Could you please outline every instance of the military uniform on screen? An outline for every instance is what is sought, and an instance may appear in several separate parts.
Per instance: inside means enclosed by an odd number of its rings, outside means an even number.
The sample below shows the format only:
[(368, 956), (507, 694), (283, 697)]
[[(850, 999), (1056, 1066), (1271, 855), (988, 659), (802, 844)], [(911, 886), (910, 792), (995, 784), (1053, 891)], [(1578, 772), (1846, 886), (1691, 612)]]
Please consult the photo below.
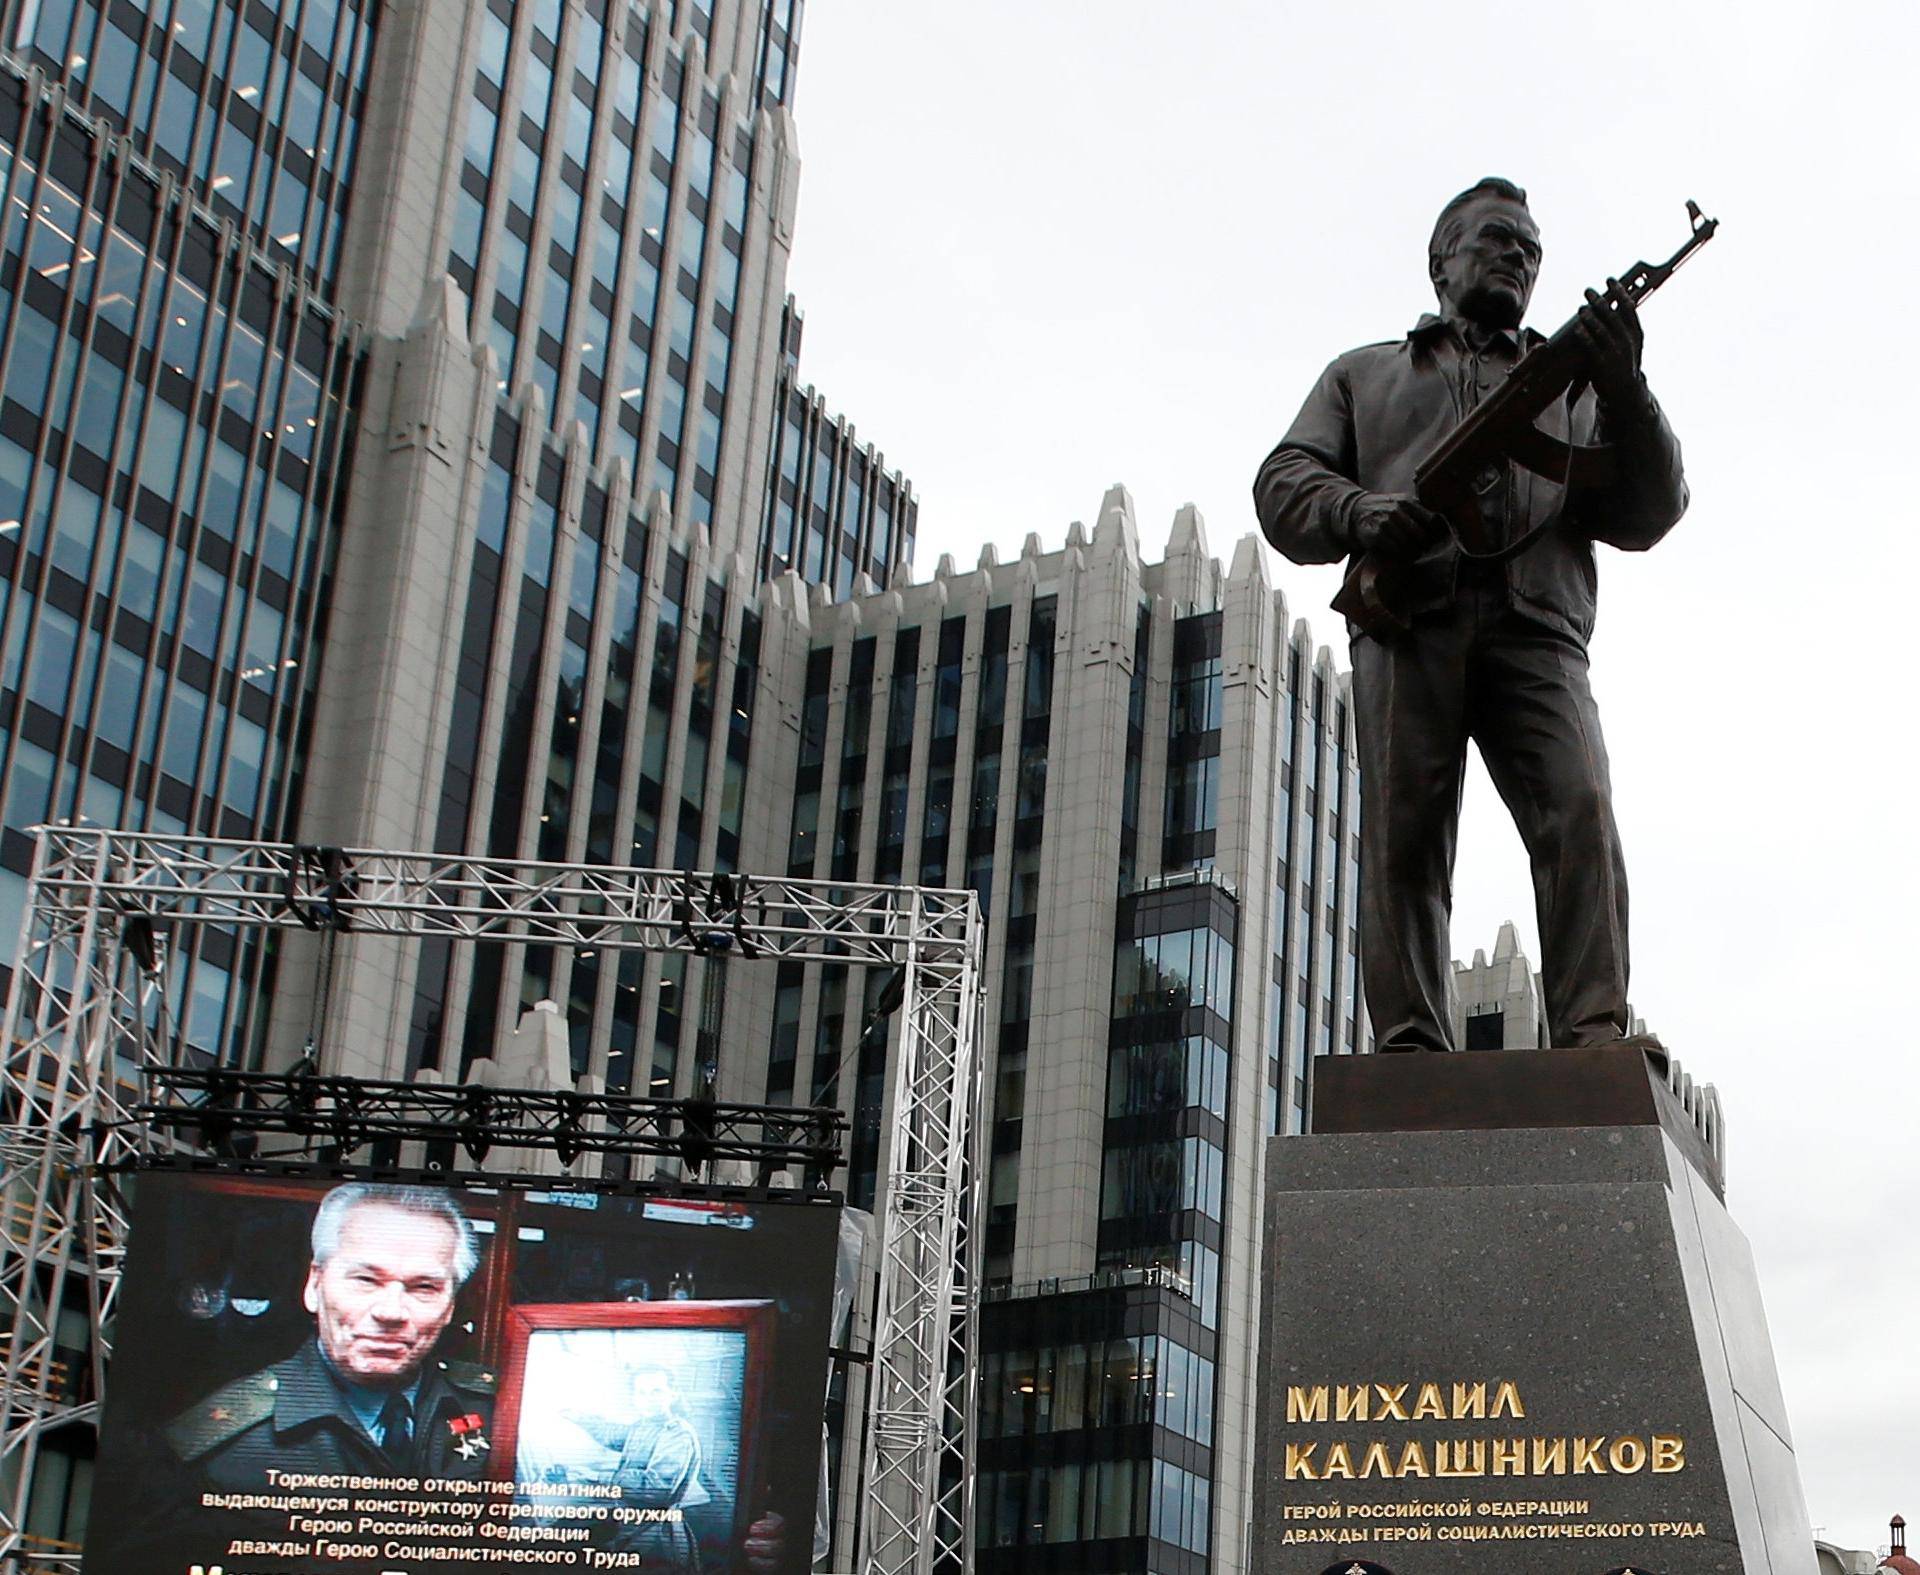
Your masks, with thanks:
[(647, 1567), (674, 1571), (681, 1575), (698, 1575), (702, 1567), (698, 1537), (683, 1512), (713, 1502), (702, 1478), (702, 1454), (698, 1434), (688, 1422), (675, 1413), (635, 1421), (572, 1413), (572, 1419), (600, 1443), (620, 1453), (610, 1479), (622, 1489), (623, 1505), (647, 1511), (680, 1511), (680, 1518), (624, 1525), (615, 1528), (607, 1544), (611, 1550), (641, 1554)]
[(326, 1361), (314, 1340), (286, 1360), (227, 1384), (177, 1416), (165, 1430), (171, 1450), (203, 1490), (258, 1490), (266, 1484), (266, 1470), (426, 1478), (478, 1478), (488, 1474), (496, 1374), (468, 1363), (429, 1359), (407, 1402), (404, 1418), (369, 1427), (351, 1394)]

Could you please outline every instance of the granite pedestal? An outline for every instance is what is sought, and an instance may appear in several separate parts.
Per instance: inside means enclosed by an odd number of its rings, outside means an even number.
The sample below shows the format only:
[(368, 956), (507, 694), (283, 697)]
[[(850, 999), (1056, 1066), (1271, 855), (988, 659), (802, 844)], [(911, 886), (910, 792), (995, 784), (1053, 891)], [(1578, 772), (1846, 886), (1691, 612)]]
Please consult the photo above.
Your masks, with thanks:
[(1318, 1063), (1313, 1134), (1270, 1143), (1253, 1568), (1265, 1575), (1343, 1575), (1352, 1565), (1404, 1575), (1607, 1575), (1815, 1575), (1812, 1539), (1750, 1249), (1725, 1209), (1712, 1112), (1682, 1099), (1639, 1049), (1341, 1058)]

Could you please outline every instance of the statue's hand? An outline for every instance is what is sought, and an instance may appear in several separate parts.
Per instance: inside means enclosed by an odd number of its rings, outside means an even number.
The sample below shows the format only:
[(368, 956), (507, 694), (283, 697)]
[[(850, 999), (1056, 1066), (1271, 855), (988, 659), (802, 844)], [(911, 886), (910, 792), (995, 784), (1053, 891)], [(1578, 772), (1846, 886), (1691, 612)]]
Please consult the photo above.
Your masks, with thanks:
[(1439, 538), (1446, 528), (1442, 517), (1409, 495), (1368, 493), (1362, 496), (1355, 507), (1352, 523), (1353, 543), (1358, 550), (1391, 556), (1412, 557)]
[(1609, 280), (1605, 297), (1590, 289), (1586, 291), (1587, 306), (1576, 317), (1578, 342), (1585, 355), (1592, 383), (1602, 403), (1617, 410), (1645, 402), (1639, 378), (1644, 332), (1635, 307), (1615, 280)]

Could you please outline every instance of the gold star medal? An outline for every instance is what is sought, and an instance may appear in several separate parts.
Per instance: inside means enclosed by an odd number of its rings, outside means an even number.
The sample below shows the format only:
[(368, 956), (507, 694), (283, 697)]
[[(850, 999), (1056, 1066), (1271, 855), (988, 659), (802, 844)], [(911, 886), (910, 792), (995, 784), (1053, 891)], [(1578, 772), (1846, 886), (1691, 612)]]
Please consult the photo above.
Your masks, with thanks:
[(463, 1459), (471, 1460), (490, 1450), (491, 1446), (483, 1431), (484, 1420), (477, 1412), (449, 1419), (447, 1426), (456, 1439), (456, 1451)]

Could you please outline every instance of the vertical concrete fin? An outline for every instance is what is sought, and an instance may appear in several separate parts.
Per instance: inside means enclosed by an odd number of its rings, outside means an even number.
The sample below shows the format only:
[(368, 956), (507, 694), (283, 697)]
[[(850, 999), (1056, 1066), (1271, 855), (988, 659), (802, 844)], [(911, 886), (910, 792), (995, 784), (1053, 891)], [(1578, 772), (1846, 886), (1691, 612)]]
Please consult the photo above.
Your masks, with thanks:
[(461, 352), (467, 352), (471, 347), (466, 326), (467, 314), (464, 299), (450, 275), (442, 274), (437, 281), (430, 282), (424, 292), (416, 324), (423, 326), (430, 324)]
[(1284, 636), (1284, 632), (1290, 627), (1289, 606), (1285, 591), (1276, 585), (1272, 593), (1272, 602), (1274, 614), (1274, 628)]
[(1228, 586), (1247, 586), (1263, 596), (1270, 590), (1264, 554), (1259, 539), (1250, 533), (1240, 538), (1235, 548), (1228, 574)]
[(1108, 488), (1103, 498), (1093, 534), (1093, 542), (1097, 548), (1116, 543), (1137, 561), (1140, 554), (1138, 528), (1133, 500), (1125, 485), (1116, 483)]
[(1166, 593), (1176, 601), (1199, 607), (1217, 606), (1220, 587), (1220, 570), (1210, 555), (1202, 515), (1191, 503), (1182, 506), (1176, 514), (1165, 555), (1162, 584)]
[(804, 638), (810, 638), (813, 624), (812, 611), (813, 603), (807, 592), (806, 584), (795, 571), (787, 570), (771, 583), (770, 596), (779, 604), (783, 605)]
[(1177, 511), (1168, 547), (1169, 556), (1190, 554), (1205, 558), (1210, 557), (1203, 517), (1195, 504), (1186, 503)]
[(671, 500), (665, 490), (656, 487), (647, 497), (644, 512), (645, 521), (650, 532), (659, 533), (664, 536), (672, 536), (673, 518)]
[[(1223, 643), (1223, 678), (1226, 685), (1251, 684), (1253, 693), (1262, 703), (1277, 690), (1279, 674), (1270, 667), (1274, 648), (1271, 632), (1275, 610), (1265, 564), (1257, 538), (1249, 534), (1238, 541), (1226, 580), (1222, 602), (1228, 634)], [(1251, 725), (1250, 715), (1241, 725)]]
[(629, 472), (627, 456), (623, 453), (614, 453), (604, 466), (604, 484), (610, 496), (627, 496), (632, 478)]
[(566, 1021), (555, 1002), (543, 999), (522, 1013), (515, 1030), (496, 1052), (500, 1084), (535, 1091), (550, 1091), (573, 1086)]
[(527, 426), (535, 433), (546, 431), (547, 401), (544, 390), (533, 380), (523, 382), (518, 392), (516, 402), (524, 413), (523, 418)]
[(773, 149), (773, 157), (767, 161), (770, 168), (769, 207), (777, 238), (782, 244), (790, 247), (794, 234), (801, 163), (797, 133), (791, 112), (782, 104), (772, 115), (772, 138), (766, 145)]

